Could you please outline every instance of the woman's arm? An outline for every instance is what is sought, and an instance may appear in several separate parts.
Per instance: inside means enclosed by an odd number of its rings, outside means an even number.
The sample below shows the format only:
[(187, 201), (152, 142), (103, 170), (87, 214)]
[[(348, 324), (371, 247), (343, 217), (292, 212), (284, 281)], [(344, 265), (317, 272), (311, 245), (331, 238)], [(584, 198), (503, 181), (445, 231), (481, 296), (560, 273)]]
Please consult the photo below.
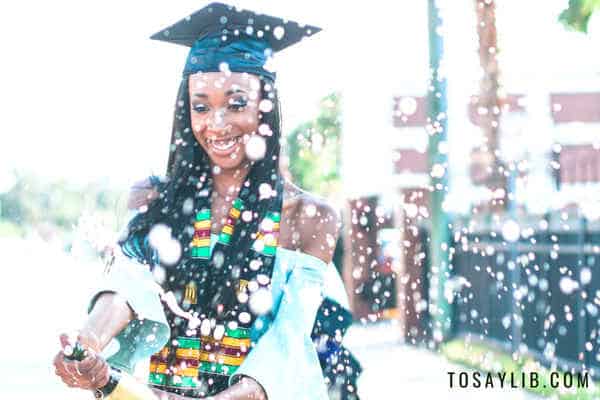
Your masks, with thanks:
[[(56, 373), (68, 386), (86, 389), (95, 389), (104, 385), (108, 381), (109, 371), (107, 362), (98, 355), (116, 335), (124, 329), (133, 317), (133, 313), (125, 300), (113, 293), (103, 293), (98, 298), (77, 339), (90, 353), (86, 359), (79, 361), (66, 361), (62, 350), (54, 358)], [(67, 335), (63, 334), (60, 339), (63, 348), (69, 344)]]
[(129, 323), (134, 317), (132, 310), (124, 298), (114, 293), (108, 292), (100, 294), (80, 332), (79, 336), (79, 340), (84, 346), (89, 347), (98, 352), (102, 351), (114, 337), (116, 337)]
[[(126, 256), (119, 251), (115, 251), (113, 264), (98, 285), (96, 294), (92, 299), (88, 317), (81, 330), (77, 340), (95, 356), (88, 357), (96, 360), (92, 366), (88, 365), (92, 361), (65, 361), (63, 351), (58, 353), (54, 361), (56, 372), (68, 386), (92, 389), (100, 387), (97, 383), (99, 378), (105, 378), (106, 361), (96, 355), (102, 351), (114, 337), (119, 341), (119, 350), (108, 359), (121, 370), (129, 371), (137, 360), (147, 357), (157, 351), (168, 339), (169, 329), (160, 300), (160, 289), (148, 267)], [(61, 341), (63, 348), (69, 344), (65, 334)], [(132, 343), (136, 338), (141, 339), (138, 343)]]
[(305, 253), (321, 259), (325, 264), (329, 264), (332, 260), (338, 238), (340, 226), (340, 219), (337, 211), (327, 203), (313, 197), (303, 199), (297, 217), (296, 227), (298, 226), (300, 242), (300, 250)]

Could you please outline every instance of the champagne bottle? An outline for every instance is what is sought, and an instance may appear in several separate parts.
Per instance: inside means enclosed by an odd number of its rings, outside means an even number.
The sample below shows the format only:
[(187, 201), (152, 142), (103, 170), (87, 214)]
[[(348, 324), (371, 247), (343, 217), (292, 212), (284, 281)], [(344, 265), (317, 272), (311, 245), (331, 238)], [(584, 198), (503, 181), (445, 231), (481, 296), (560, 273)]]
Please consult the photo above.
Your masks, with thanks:
[[(95, 390), (94, 394), (96, 399), (117, 400), (159, 400), (158, 396), (147, 386), (137, 381), (131, 376), (120, 371), (110, 366), (109, 382), (104, 386)], [(87, 355), (86, 351), (77, 341), (72, 348), (67, 348), (65, 354), (65, 359), (72, 361), (82, 361)]]

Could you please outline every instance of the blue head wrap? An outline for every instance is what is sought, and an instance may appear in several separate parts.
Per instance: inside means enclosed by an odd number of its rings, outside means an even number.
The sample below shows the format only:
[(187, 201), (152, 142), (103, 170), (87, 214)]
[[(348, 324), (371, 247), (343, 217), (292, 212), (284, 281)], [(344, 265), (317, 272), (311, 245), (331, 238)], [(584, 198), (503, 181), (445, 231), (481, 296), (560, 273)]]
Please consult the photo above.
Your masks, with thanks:
[(271, 81), (275, 80), (276, 74), (264, 68), (265, 64), (273, 52), (267, 42), (242, 34), (232, 36), (225, 31), (220, 33), (211, 33), (195, 41), (189, 52), (183, 73), (184, 77), (199, 72), (214, 72), (228, 70), (234, 72), (245, 72), (267, 78)]

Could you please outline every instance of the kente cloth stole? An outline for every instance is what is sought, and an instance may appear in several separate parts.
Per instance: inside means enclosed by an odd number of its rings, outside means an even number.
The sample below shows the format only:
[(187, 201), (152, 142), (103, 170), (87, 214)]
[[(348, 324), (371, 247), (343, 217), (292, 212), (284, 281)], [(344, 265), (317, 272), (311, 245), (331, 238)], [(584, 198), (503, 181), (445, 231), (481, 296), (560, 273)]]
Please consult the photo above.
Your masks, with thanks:
[[(183, 392), (199, 388), (203, 381), (211, 380), (223, 386), (242, 363), (251, 348), (250, 328), (237, 326), (234, 330), (226, 324), (222, 337), (217, 340), (212, 333), (206, 336), (200, 333), (202, 329), (197, 330), (197, 335), (188, 337), (182, 336), (173, 337), (162, 349), (151, 357), (149, 372), (149, 383), (154, 386), (175, 389)], [(280, 212), (268, 212), (260, 225), (251, 249), (265, 257), (274, 258), (278, 242), (280, 222)], [(210, 209), (203, 209), (197, 213), (194, 225), (194, 235), (189, 249), (191, 258), (210, 259), (211, 223)], [(225, 224), (222, 228), (218, 238), (218, 242), (229, 246), (235, 223), (240, 217), (243, 207), (242, 201), (238, 198), (232, 204)], [(192, 282), (185, 287), (183, 302), (196, 303), (196, 285)], [(248, 280), (240, 279), (239, 286), (236, 290), (237, 294), (247, 291)]]

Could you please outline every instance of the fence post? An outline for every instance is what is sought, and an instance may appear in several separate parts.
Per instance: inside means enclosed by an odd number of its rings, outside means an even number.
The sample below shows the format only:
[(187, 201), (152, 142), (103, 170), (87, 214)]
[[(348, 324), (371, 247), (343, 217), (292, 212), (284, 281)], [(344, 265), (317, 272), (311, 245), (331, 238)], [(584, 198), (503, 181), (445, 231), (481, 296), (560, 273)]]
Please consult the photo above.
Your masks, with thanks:
[(578, 360), (588, 365), (588, 357), (586, 357), (587, 352), (585, 346), (588, 321), (588, 317), (585, 306), (583, 297), (586, 292), (586, 288), (584, 286), (582, 272), (585, 265), (586, 267), (585, 245), (587, 237), (588, 226), (587, 225), (587, 218), (580, 213), (580, 227), (578, 237), (578, 247), (577, 276), (580, 289), (577, 293), (576, 300), (576, 307), (575, 314), (580, 320), (579, 328), (577, 334), (577, 347), (580, 352), (578, 355)]
[[(522, 298), (517, 303), (517, 297), (516, 295), (519, 290), (521, 276), (521, 268), (519, 265), (517, 246), (520, 240), (520, 234), (518, 239), (509, 243), (509, 252), (510, 256), (507, 266), (509, 269), (509, 283), (511, 286), (510, 294), (511, 292), (511, 334), (512, 338), (511, 343), (511, 348), (513, 353), (518, 351), (521, 340), (522, 332), (521, 328), (522, 320), (521, 304)], [(511, 219), (516, 222), (517, 221), (516, 204), (516, 182), (518, 172), (515, 163), (511, 164), (509, 170), (508, 195), (508, 212)], [(512, 261), (512, 270), (510, 267)]]
[(439, 7), (436, 0), (428, 0), (429, 57), (431, 80), (428, 95), (428, 131), (429, 135), (428, 156), (429, 169), (432, 173), (431, 181), (432, 187), (430, 202), (431, 208), (430, 270), (429, 311), (431, 316), (433, 340), (437, 343), (441, 342), (448, 338), (451, 330), (451, 315), (450, 304), (445, 295), (445, 290), (449, 272), (449, 246), (448, 217), (442, 207), (448, 187), (448, 164), (447, 155), (439, 150), (440, 144), (446, 142), (447, 136), (447, 107), (446, 78), (440, 74), (440, 68), (443, 57), (444, 43), (442, 33), (442, 20)]

